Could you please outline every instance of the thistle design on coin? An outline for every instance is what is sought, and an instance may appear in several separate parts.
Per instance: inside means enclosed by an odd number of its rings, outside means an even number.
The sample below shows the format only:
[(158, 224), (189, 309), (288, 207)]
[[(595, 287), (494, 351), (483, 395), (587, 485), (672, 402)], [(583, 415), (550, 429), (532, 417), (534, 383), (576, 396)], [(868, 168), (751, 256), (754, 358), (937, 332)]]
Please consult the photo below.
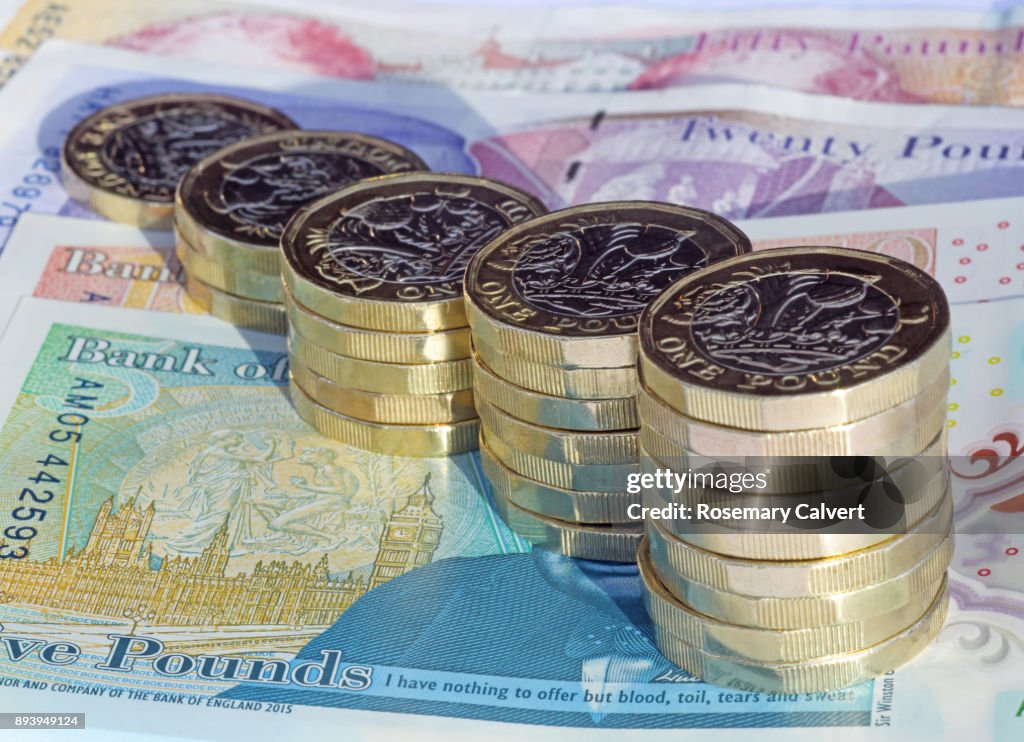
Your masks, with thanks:
[(473, 255), (503, 231), (544, 212), (544, 205), (529, 194), (497, 181), (458, 174), (409, 173), (378, 178), (351, 185), (300, 210), (288, 223), (281, 238), (283, 256), (282, 275), (297, 300), (311, 309), (345, 324), (378, 330), (421, 332), (467, 326), (463, 300), (463, 274)]
[(838, 247), (794, 247), (766, 250), (728, 260), (674, 283), (647, 307), (639, 324), (640, 368), (646, 388), (670, 406), (700, 420), (749, 430), (790, 431), (842, 425), (873, 416), (908, 401), (935, 382), (947, 367), (950, 337), (948, 302), (939, 284), (929, 274), (895, 257)]
[[(102, 214), (115, 219), (148, 225), (169, 218), (177, 182), (191, 166), (210, 153), (242, 138), (296, 127), (293, 121), (279, 112), (255, 103), (224, 96), (190, 93), (145, 97), (109, 106), (84, 119), (68, 135), (62, 153), (65, 184), (73, 197), (85, 201)], [(147, 206), (154, 210), (152, 214), (145, 212)]]

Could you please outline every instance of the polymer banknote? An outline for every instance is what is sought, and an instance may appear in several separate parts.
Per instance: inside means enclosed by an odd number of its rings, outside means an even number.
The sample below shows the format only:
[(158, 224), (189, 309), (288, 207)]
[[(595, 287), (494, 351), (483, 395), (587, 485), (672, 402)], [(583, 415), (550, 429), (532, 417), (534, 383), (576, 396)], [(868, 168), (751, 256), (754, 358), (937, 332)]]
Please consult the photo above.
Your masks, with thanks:
[[(955, 605), (941, 639), (911, 666), (860, 686), (829, 694), (773, 695), (724, 690), (703, 684), (667, 663), (654, 649), (634, 566), (597, 565), (530, 550), (505, 529), (490, 506), (477, 456), (413, 460), (363, 454), (315, 435), (291, 410), (284, 389), (288, 364), (280, 338), (241, 332), (211, 318), (28, 298), (21, 300), (0, 343), (0, 415), (5, 446), (0, 455), (3, 596), (0, 600), (0, 711), (60, 702), (85, 710), (100, 728), (233, 739), (240, 734), (323, 734), (343, 726), (357, 739), (389, 733), (453, 739), (522, 736), (521, 723), (533, 724), (539, 739), (580, 726), (659, 738), (658, 730), (784, 728), (779, 738), (810, 739), (825, 726), (835, 738), (926, 739), (969, 731), (956, 705), (965, 687), (992, 712), (968, 728), (982, 733), (1015, 729), (1017, 708), (1024, 699), (1017, 675), (1024, 627), (1024, 599), (1019, 590), (1020, 512), (1006, 468), (981, 473), (973, 502), (959, 503), (965, 514), (998, 505), (1000, 517), (1018, 524), (997, 537), (960, 539), (950, 586)], [(955, 305), (954, 330), (971, 353), (955, 371), (965, 393), (951, 396), (965, 408), (1003, 387), (1003, 397), (982, 410), (989, 431), (1020, 432), (1024, 299)]]
[(624, 198), (663, 200), (709, 209), (734, 220), (1016, 196), (1024, 193), (1024, 112), (1017, 109), (868, 103), (748, 86), (706, 86), (699, 95), (682, 99), (671, 91), (565, 95), (462, 92), (427, 86), (406, 89), (282, 73), (261, 73), (260, 88), (250, 88), (252, 74), (244, 69), (178, 62), (171, 78), (159, 57), (52, 41), (0, 93), (0, 105), (17, 113), (6, 118), (0, 131), (0, 242), (23, 212), (83, 214), (84, 210), (69, 200), (54, 175), (59, 147), (68, 128), (94, 107), (144, 94), (185, 90), (214, 90), (243, 96), (278, 107), (303, 126), (353, 129), (390, 138), (413, 149), (435, 170), (474, 173), (496, 178), (534, 193), (550, 207)]
[[(0, 344), (7, 363), (0, 374), (2, 511), (0, 631), (0, 707), (13, 702), (8, 689), (57, 693), (69, 702), (101, 698), (115, 707), (198, 706), (257, 728), (267, 716), (289, 716), (298, 729), (320, 709), (359, 709), (562, 726), (628, 727), (868, 725), (874, 690), (870, 683), (836, 694), (790, 698), (724, 694), (679, 672), (655, 651), (632, 566), (589, 565), (528, 548), (505, 529), (487, 502), (477, 458), (405, 459), (363, 453), (320, 437), (293, 413), (286, 395), (287, 356), (281, 339), (244, 333), (209, 318), (68, 304), (28, 298), (19, 305)], [(132, 717), (129, 728), (148, 732), (153, 728)]]
[(981, 104), (998, 103), (1019, 104), (1024, 98), (1024, 84), (1019, 63), (1024, 47), (1024, 27), (1017, 16), (978, 13), (894, 10), (759, 9), (741, 14), (661, 5), (623, 8), (531, 6), (526, 14), (495, 3), (485, 8), (444, 4), (441, 8), (403, 3), (345, 6), (325, 2), (265, 3), (259, 8), (226, 2), (133, 3), (33, 0), (25, 4), (0, 35), (0, 49), (8, 50), (8, 59), (0, 67), (0, 80), (11, 77), (49, 37), (57, 37), (215, 63), (240, 64), (356, 79), (425, 81), (492, 89), (581, 91), (692, 86), (710, 81), (762, 82), (784, 88), (871, 100)]

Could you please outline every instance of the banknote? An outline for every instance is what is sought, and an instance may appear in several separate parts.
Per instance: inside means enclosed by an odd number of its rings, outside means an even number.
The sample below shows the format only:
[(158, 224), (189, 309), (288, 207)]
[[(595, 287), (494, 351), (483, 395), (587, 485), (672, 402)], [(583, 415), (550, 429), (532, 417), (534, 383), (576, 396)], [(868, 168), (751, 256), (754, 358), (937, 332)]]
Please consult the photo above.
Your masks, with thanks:
[[(492, 511), (476, 456), (414, 460), (366, 455), (315, 435), (290, 410), (282, 383), (287, 372), (281, 339), (243, 333), (209, 318), (88, 305), (68, 312), (68, 303), (29, 298), (21, 302), (0, 343), (0, 415), (3, 425), (0, 567), (0, 711), (60, 703), (82, 710), (101, 728), (224, 739), (309, 736), (343, 728), (352, 739), (416, 733), (418, 739), (521, 738), (525, 722), (539, 738), (568, 739), (568, 728), (643, 730), (645, 737), (679, 739), (679, 730), (776, 728), (780, 739), (814, 739), (826, 725), (834, 738), (922, 739), (1016, 728), (1009, 698), (1024, 701), (1018, 674), (1024, 623), (1017, 536), (1008, 530), (995, 552), (979, 539), (960, 547), (950, 586), (956, 603), (941, 638), (910, 666), (876, 680), (832, 694), (790, 695), (751, 694), (708, 686), (667, 663), (654, 649), (634, 567), (599, 565), (530, 550), (506, 531)], [(1024, 299), (957, 306), (954, 329), (986, 354), (1024, 334)], [(1021, 358), (1007, 358), (1007, 399), (991, 422), (1019, 415)], [(992, 711), (967, 723), (954, 702), (965, 683)]]
[(785, 697), (723, 692), (682, 673), (656, 653), (641, 601), (635, 566), (578, 562), (529, 548), (507, 530), (488, 504), (478, 458), (404, 459), (360, 452), (318, 436), (293, 413), (286, 395), (287, 359), (281, 338), (245, 334), (209, 318), (86, 306), (28, 298), (20, 304), (0, 344), (7, 363), (0, 377), (2, 529), (0, 544), (0, 685), (0, 708), (9, 703), (8, 688), (59, 694), (70, 703), (91, 695), (146, 707), (170, 704), (220, 709), (239, 723), (259, 724), (265, 714), (293, 716), (300, 728), (309, 707), (386, 711), (545, 725), (642, 728), (769, 726), (867, 726), (872, 718), (873, 683), (831, 694)]
[(360, 9), (327, 3), (269, 4), (259, 9), (223, 2), (121, 3), (116, 0), (30, 0), (0, 35), (0, 48), (11, 53), (0, 69), (0, 81), (9, 78), (46, 39), (57, 37), (215, 63), (243, 64), (357, 79), (424, 81), (497, 89), (581, 91), (688, 86), (712, 81), (759, 82), (795, 90), (872, 100), (982, 104), (1024, 102), (1024, 76), (1020, 63), (1024, 49), (1024, 27), (1015, 18), (985, 24), (974, 14), (918, 14), (916, 23), (905, 11), (866, 13), (791, 12), (758, 15), (684, 12), (674, 7), (618, 9), (545, 7), (522, 15), (498, 7), (425, 9), (409, 6)]
[(0, 328), (5, 327), (22, 296), (34, 296), (90, 304), (197, 314), (207, 313), (189, 298), (183, 287), (183, 271), (174, 251), (172, 233), (144, 231), (127, 226), (98, 220), (50, 216), (30, 212), (23, 216), (0, 260)]
[(82, 208), (69, 201), (53, 172), (63, 135), (72, 124), (96, 106), (142, 94), (178, 90), (221, 90), (278, 106), (306, 127), (350, 128), (391, 138), (414, 149), (435, 169), (477, 173), (511, 183), (537, 195), (552, 208), (585, 202), (630, 199), (663, 200), (705, 208), (735, 220), (1017, 196), (1024, 193), (1024, 112), (1015, 109), (943, 106), (918, 107), (898, 104), (866, 103), (751, 86), (707, 86), (699, 98), (682, 100), (671, 91), (561, 95), (460, 92), (428, 86), (397, 90), (388, 86), (270, 72), (260, 74), (261, 89), (250, 88), (251, 73), (244, 69), (177, 62), (171, 79), (162, 60), (136, 53), (51, 41), (0, 94), (0, 106), (18, 113), (5, 119), (0, 138), (0, 244), (23, 211), (82, 214)]

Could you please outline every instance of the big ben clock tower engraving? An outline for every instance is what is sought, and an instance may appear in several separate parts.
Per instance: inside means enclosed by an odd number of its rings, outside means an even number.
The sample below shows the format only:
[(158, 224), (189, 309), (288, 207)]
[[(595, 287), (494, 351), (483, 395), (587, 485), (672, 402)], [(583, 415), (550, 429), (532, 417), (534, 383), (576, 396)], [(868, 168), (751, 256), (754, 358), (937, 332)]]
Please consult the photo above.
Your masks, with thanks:
[(407, 505), (392, 514), (386, 524), (381, 538), (379, 552), (370, 578), (369, 589), (373, 588), (409, 570), (430, 563), (438, 546), (443, 528), (442, 521), (432, 508), (434, 496), (430, 488), (431, 475), (428, 473), (419, 489), (408, 497)]

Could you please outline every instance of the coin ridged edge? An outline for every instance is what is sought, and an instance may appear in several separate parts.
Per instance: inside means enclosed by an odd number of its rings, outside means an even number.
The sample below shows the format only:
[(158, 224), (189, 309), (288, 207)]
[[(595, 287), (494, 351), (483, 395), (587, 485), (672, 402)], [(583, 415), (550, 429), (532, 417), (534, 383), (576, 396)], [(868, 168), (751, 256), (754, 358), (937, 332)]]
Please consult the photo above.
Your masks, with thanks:
[[(679, 577), (720, 590), (753, 597), (796, 598), (853, 591), (903, 574), (924, 559), (952, 532), (952, 503), (946, 497), (930, 513), (906, 533), (893, 535), (875, 545), (854, 551), (818, 559), (760, 560), (719, 554), (691, 544), (660, 528), (648, 527), (650, 541), (658, 543), (666, 562)], [(797, 589), (791, 583), (798, 579), (805, 581)]]
[(185, 271), (194, 275), (205, 284), (243, 298), (271, 303), (281, 303), (283, 299), (283, 287), (279, 276), (270, 276), (265, 274), (239, 271), (224, 266), (195, 250), (178, 229), (174, 225), (175, 254)]
[[(674, 540), (726, 557), (768, 561), (780, 560), (787, 561), (822, 559), (839, 556), (851, 552), (876, 547), (893, 537), (892, 533), (881, 531), (873, 533), (807, 532), (772, 533), (739, 531), (707, 522), (686, 532), (658, 520), (656, 528)], [(904, 511), (904, 520), (910, 530), (930, 516), (937, 508), (947, 506), (951, 498), (949, 472), (943, 472), (929, 481), (926, 491), (927, 499), (919, 499)], [(658, 496), (658, 504), (665, 502)]]
[(238, 297), (205, 284), (197, 278), (185, 273), (184, 288), (189, 297), (198, 305), (215, 317), (238, 326), (284, 336), (287, 332), (287, 320), (282, 306), (278, 304)]
[(475, 335), (499, 352), (541, 364), (575, 369), (590, 368), (601, 368), (631, 365), (635, 363), (638, 350), (636, 334), (587, 337), (565, 337), (519, 328), (505, 324), (489, 316), (476, 304), (472, 290), (467, 285), (465, 297), (467, 319)]
[(473, 420), (447, 425), (421, 426), (381, 424), (355, 419), (330, 410), (317, 403), (291, 379), (289, 386), (292, 404), (298, 415), (321, 434), (360, 449), (394, 456), (439, 457), (461, 453), (475, 449), (478, 443), (479, 423)]
[(363, 360), (385, 363), (410, 364), (422, 364), (467, 359), (470, 353), (469, 327), (430, 333), (408, 333), (376, 331), (342, 325), (319, 315), (300, 304), (285, 287), (283, 291), (285, 311), (296, 332), (315, 344), (337, 354)]
[(877, 614), (879, 605), (895, 607), (908, 601), (911, 596), (925, 590), (945, 573), (952, 557), (953, 539), (949, 535), (918, 563), (905, 572), (886, 581), (848, 592), (796, 598), (754, 597), (717, 589), (685, 578), (673, 571), (671, 565), (664, 561), (659, 550), (650, 538), (652, 531), (648, 528), (648, 537), (651, 544), (651, 559), (662, 582), (676, 598), (702, 613), (728, 622), (746, 626), (779, 629), (804, 628), (841, 623)]
[(640, 424), (635, 397), (588, 400), (569, 399), (540, 393), (516, 385), (502, 378), (489, 369), (478, 354), (473, 354), (474, 386), (478, 395), (500, 409), (525, 421), (541, 426), (574, 430), (610, 431), (638, 428)]
[(471, 365), (469, 359), (425, 364), (391, 364), (348, 357), (326, 350), (295, 331), (292, 325), (289, 344), (297, 357), (308, 367), (319, 375), (359, 390), (381, 393), (406, 394), (436, 394), (460, 391), (472, 388), (472, 376)]
[(473, 342), (474, 350), (493, 373), (521, 387), (546, 395), (574, 399), (620, 399), (636, 396), (638, 383), (635, 366), (603, 368), (585, 368), (567, 369), (515, 358), (499, 353), (475, 336)]
[(560, 520), (582, 523), (631, 523), (627, 509), (638, 501), (637, 496), (622, 492), (602, 492), (561, 489), (525, 477), (515, 472), (506, 465), (490, 450), (485, 434), (481, 431), (479, 447), (481, 462), (492, 488), (511, 502), (527, 510)]
[(758, 662), (715, 655), (688, 644), (672, 634), (656, 628), (656, 643), (660, 651), (671, 661), (707, 682), (733, 688), (790, 693), (827, 691), (846, 687), (886, 672), (906, 663), (922, 652), (938, 634), (945, 622), (949, 600), (948, 590), (942, 589), (920, 619), (896, 635), (865, 649), (813, 660), (779, 663)]
[(606, 526), (574, 524), (543, 516), (515, 505), (498, 492), (492, 492), (496, 510), (511, 530), (534, 545), (550, 549), (564, 556), (591, 560), (628, 563), (635, 561), (638, 547), (643, 536), (642, 530), (627, 526)]
[(521, 420), (501, 410), (483, 398), (477, 398), (476, 403), (481, 419), (500, 438), (526, 453), (536, 456), (572, 464), (629, 464), (639, 461), (636, 431), (590, 432), (569, 431), (542, 427)]
[(648, 388), (673, 408), (691, 417), (711, 423), (750, 430), (784, 432), (794, 430), (844, 425), (879, 413), (913, 398), (947, 368), (951, 345), (951, 331), (947, 330), (917, 362), (897, 369), (884, 377), (886, 384), (868, 382), (842, 389), (788, 397), (769, 397), (753, 394), (742, 394), (683, 384), (679, 378), (659, 368), (641, 351), (639, 355), (639, 369)]
[(298, 385), (303, 389), (321, 406), (350, 417), (374, 423), (400, 425), (438, 425), (472, 420), (477, 417), (473, 402), (473, 396), (471, 390), (435, 395), (396, 395), (367, 392), (346, 387), (319, 375), (309, 369), (294, 356), (290, 356), (290, 370)]
[(598, 491), (617, 492), (625, 490), (627, 475), (639, 471), (639, 464), (581, 465), (558, 462), (525, 453), (504, 441), (482, 421), (481, 427), (489, 444), (499, 460), (510, 469), (523, 476), (557, 488), (582, 491)]
[[(921, 450), (942, 430), (947, 416), (946, 405), (949, 389), (949, 373), (941, 375), (913, 398), (870, 417), (837, 426), (789, 431), (754, 431), (716, 424), (691, 418), (673, 409), (641, 383), (638, 391), (637, 406), (642, 425), (651, 427), (663, 437), (702, 455), (735, 456), (830, 456), (863, 455), (865, 450), (884, 451), (892, 444), (902, 444), (901, 453), (913, 453)], [(712, 451), (699, 450), (695, 447), (708, 445), (707, 440), (716, 448)]]
[(919, 619), (946, 585), (947, 577), (943, 576), (936, 583), (901, 606), (855, 622), (798, 629), (768, 629), (739, 626), (700, 613), (677, 599), (662, 583), (644, 549), (640, 549), (638, 555), (644, 605), (654, 624), (661, 630), (696, 648), (723, 656), (745, 658), (761, 662), (799, 662), (865, 649), (899, 633)]

